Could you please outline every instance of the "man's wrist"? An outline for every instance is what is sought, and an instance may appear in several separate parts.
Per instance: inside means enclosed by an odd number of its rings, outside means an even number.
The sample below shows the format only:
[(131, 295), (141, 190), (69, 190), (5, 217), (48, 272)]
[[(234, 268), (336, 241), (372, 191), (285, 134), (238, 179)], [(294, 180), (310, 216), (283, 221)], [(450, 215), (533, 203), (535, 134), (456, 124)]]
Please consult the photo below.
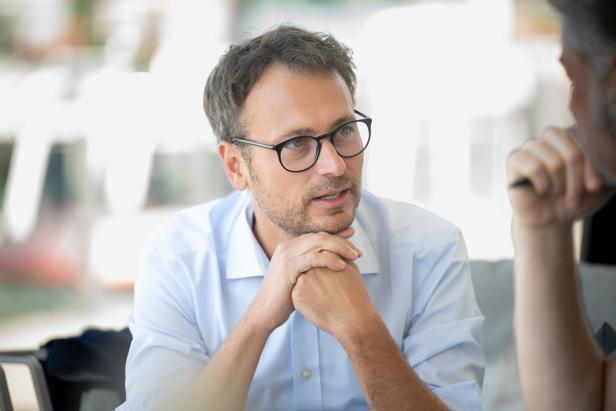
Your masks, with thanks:
[(514, 218), (512, 224), (512, 234), (514, 242), (517, 246), (521, 243), (532, 245), (537, 242), (544, 243), (551, 240), (567, 238), (572, 235), (573, 222), (566, 222), (542, 225), (543, 226), (536, 226), (525, 224), (518, 219)]
[(250, 333), (256, 337), (262, 337), (267, 339), (272, 332), (279, 326), (273, 321), (269, 321), (261, 312), (258, 308), (251, 304), (245, 313), (240, 322)]
[(375, 310), (370, 310), (370, 312), (363, 313), (360, 320), (352, 323), (345, 324), (336, 331), (335, 330), (334, 335), (346, 350), (357, 348), (361, 350), (363, 345), (370, 345), (369, 341), (373, 338), (377, 337), (384, 332), (388, 334), (387, 328), (386, 327), (379, 315)]
[(516, 278), (529, 278), (534, 277), (541, 278), (548, 282), (563, 276), (563, 271), (572, 271), (566, 268), (573, 264), (573, 228), (571, 224), (551, 225), (538, 228), (519, 225), (514, 221), (512, 228), (513, 241), (516, 255), (515, 260), (515, 267)]

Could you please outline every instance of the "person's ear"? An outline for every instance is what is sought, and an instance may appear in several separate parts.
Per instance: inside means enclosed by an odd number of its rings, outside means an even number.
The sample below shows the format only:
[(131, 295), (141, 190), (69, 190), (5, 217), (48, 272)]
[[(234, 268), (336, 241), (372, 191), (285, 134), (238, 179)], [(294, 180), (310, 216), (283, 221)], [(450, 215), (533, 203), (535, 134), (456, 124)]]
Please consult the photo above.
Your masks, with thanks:
[(245, 190), (248, 186), (248, 179), (243, 164), (244, 160), (241, 153), (240, 148), (233, 144), (225, 141), (219, 142), (218, 150), (224, 169), (230, 184), (233, 188), (239, 191)]

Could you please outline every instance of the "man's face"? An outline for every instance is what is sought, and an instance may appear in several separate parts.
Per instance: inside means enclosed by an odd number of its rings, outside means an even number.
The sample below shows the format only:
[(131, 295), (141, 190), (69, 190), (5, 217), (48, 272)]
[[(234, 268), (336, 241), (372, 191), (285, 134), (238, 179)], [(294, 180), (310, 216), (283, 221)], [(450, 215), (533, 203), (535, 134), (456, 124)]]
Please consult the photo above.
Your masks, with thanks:
[[(322, 140), (320, 156), (314, 166), (303, 172), (292, 173), (282, 168), (275, 151), (257, 147), (250, 147), (251, 162), (244, 164), (249, 176), (248, 185), (252, 192), (254, 203), (256, 224), (267, 231), (274, 230), (288, 236), (296, 236), (309, 232), (338, 232), (351, 225), (360, 197), (361, 176), (363, 161), (363, 154), (343, 160), (335, 151), (330, 139)], [(246, 138), (269, 144), (275, 144), (300, 135), (318, 136), (331, 131), (343, 122), (354, 119), (352, 98), (347, 86), (336, 72), (313, 74), (292, 72), (277, 65), (271, 65), (253, 87), (245, 101), (242, 111), (242, 119), (245, 124)]]
[(575, 138), (582, 149), (590, 159), (593, 165), (609, 185), (616, 185), (616, 137), (608, 126), (608, 103), (609, 87), (615, 87), (609, 83), (610, 74), (607, 78), (600, 78), (589, 63), (585, 62), (578, 54), (563, 44), (561, 61), (571, 81), (571, 92), (570, 109), (576, 120), (578, 128)]

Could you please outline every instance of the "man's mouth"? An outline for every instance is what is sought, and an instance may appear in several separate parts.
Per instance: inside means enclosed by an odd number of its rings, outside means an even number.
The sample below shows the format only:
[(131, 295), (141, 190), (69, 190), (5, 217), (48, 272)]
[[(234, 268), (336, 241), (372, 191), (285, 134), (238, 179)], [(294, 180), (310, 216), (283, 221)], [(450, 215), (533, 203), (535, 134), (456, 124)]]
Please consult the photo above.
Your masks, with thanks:
[(330, 195), (326, 195), (318, 197), (317, 198), (317, 199), (328, 200), (332, 200), (338, 198), (342, 193), (342, 191)]
[(350, 193), (350, 189), (347, 188), (340, 191), (335, 191), (329, 192), (320, 196), (314, 197), (313, 199), (316, 203), (328, 208), (337, 207), (343, 206), (346, 202)]
[(331, 200), (339, 198), (341, 195), (345, 193), (348, 189), (344, 189), (344, 190), (333, 192), (331, 192), (327, 194), (316, 197), (315, 198), (315, 199), (320, 200)]

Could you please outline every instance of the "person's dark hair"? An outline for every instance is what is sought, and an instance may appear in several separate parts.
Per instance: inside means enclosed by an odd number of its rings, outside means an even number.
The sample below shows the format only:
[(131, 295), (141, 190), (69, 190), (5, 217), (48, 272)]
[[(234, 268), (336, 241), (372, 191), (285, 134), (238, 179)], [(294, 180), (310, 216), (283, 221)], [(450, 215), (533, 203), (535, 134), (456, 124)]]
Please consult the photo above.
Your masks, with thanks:
[(612, 0), (549, 0), (550, 4), (559, 11), (563, 18), (563, 42), (583, 58), (601, 75), (606, 75), (616, 56), (616, 1)]
[(240, 112), (247, 96), (254, 85), (271, 64), (279, 64), (289, 70), (302, 73), (337, 72), (345, 82), (352, 96), (354, 96), (356, 82), (355, 69), (350, 49), (339, 42), (330, 34), (310, 32), (294, 26), (280, 26), (259, 36), (231, 46), (221, 58), (209, 76), (205, 86), (203, 103), (205, 112), (218, 141), (229, 141), (243, 135), (243, 126), (240, 119)]

